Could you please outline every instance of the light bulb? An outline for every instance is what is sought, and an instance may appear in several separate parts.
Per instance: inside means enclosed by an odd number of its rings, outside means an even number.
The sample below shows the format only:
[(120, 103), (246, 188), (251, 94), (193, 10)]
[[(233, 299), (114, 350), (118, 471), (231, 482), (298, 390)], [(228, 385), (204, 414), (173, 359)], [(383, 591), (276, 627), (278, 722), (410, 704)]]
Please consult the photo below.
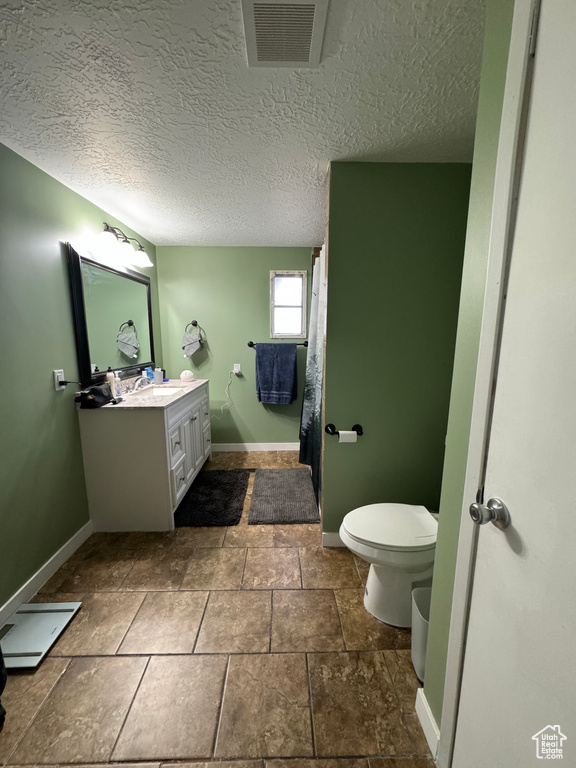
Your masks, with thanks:
[(133, 264), (138, 267), (145, 268), (153, 267), (154, 265), (146, 253), (143, 249), (139, 249), (135, 252), (134, 257)]
[(128, 240), (124, 240), (119, 243), (119, 246), (117, 252), (117, 257), (121, 264), (127, 267), (132, 266), (135, 262), (135, 253), (134, 249)]

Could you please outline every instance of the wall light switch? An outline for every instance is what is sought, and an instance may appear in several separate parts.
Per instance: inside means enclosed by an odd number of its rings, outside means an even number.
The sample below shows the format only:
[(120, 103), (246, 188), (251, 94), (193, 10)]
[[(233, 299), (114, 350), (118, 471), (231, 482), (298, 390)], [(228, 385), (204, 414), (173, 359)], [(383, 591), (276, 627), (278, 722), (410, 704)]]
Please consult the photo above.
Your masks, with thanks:
[(242, 371), (241, 370), (241, 364), (237, 363), (236, 363), (234, 364), (233, 365), (233, 373), (237, 375), (241, 375)]
[(54, 387), (56, 391), (61, 391), (65, 389), (65, 385), (63, 385), (59, 382), (65, 381), (64, 370), (62, 369), (53, 370), (54, 383)]

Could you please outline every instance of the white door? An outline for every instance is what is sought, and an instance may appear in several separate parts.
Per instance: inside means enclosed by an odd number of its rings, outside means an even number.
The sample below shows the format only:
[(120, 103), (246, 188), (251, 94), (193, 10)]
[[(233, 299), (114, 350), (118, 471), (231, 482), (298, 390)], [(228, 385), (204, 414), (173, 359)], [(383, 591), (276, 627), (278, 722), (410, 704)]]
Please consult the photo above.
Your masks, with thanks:
[[(576, 0), (542, 0), (517, 212), (511, 251), (510, 269), (485, 480), (485, 501), (497, 496), (508, 506), (513, 524), (504, 532), (489, 524), (480, 526), (452, 768), (527, 768), (546, 758), (566, 766), (576, 766), (576, 33)], [(519, 0), (516, 5), (529, 5), (529, 0)], [(549, 751), (561, 747), (564, 755)], [(474, 524), (463, 518), (463, 526)]]

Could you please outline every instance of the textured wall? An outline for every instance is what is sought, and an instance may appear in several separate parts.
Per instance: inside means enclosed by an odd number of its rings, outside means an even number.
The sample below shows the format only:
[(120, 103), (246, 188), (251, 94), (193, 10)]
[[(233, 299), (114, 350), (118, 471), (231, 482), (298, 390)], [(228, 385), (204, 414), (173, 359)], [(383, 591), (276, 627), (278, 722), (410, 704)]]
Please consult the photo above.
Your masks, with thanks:
[[(52, 369), (63, 368), (68, 379), (77, 379), (77, 366), (68, 278), (62, 242), (98, 232), (104, 219), (112, 224), (123, 225), (0, 144), (0, 347), (4, 384), (0, 405), (0, 605), (31, 577), (88, 519), (87, 507), (77, 415), (73, 399), (75, 387), (71, 386), (61, 393), (54, 391)], [(154, 246), (144, 241), (148, 253), (155, 259)], [(157, 342), (160, 347), (160, 333), (157, 325)], [(128, 230), (128, 235), (141, 236)]]
[(489, 0), (486, 27), (486, 36), (471, 189), (457, 339), (440, 508), (440, 519), (436, 555), (427, 653), (425, 694), (437, 722), (441, 720), (449, 629), (460, 520), (464, 500), (463, 495), (484, 296), (498, 140), (514, 0)]
[(456, 331), (471, 166), (464, 164), (376, 164), (336, 163), (331, 166), (329, 215), (325, 419), (344, 431), (359, 422), (365, 432), (355, 445), (340, 445), (335, 438), (326, 437), (323, 484), (323, 526), (326, 531), (337, 531), (345, 514), (357, 506), (380, 502), (419, 504), (438, 510)]
[[(214, 443), (261, 442), (298, 442), (306, 356), (305, 347), (298, 347), (297, 354), (299, 399), (290, 405), (265, 405), (257, 401), (255, 382), (255, 350), (247, 346), (247, 341), (270, 342), (270, 270), (295, 269), (308, 271), (308, 291), (310, 296), (311, 248), (187, 247), (159, 247), (157, 251), (162, 323), (162, 344), (166, 369), (170, 376), (179, 376), (182, 370), (191, 368), (198, 377), (210, 379), (212, 439)], [(181, 343), (184, 327), (193, 319), (197, 319), (208, 335), (206, 347), (194, 355), (192, 361), (183, 358)], [(229, 391), (233, 407), (221, 408), (226, 402), (225, 391), (233, 363), (241, 363), (243, 375), (240, 379), (233, 375)]]
[(471, 157), (481, 49), (483, 4), (480, 0), (331, 0), (321, 66), (315, 70), (247, 69), (240, 0), (69, 0), (41, 0), (33, 3), (5, 0), (0, 11), (2, 42), (0, 57), (0, 133), (4, 143), (56, 178), (144, 234), (158, 245), (248, 245), (305, 246), (323, 243), (325, 226), (325, 179), (329, 160), (468, 162)]

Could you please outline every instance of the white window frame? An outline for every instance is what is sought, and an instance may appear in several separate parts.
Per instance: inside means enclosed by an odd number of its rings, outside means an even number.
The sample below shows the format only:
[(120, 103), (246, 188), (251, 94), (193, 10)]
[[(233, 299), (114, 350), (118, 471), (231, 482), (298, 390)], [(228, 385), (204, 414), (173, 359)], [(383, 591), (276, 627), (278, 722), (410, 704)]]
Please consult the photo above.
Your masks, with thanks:
[[(307, 300), (307, 270), (270, 270), (270, 338), (306, 338), (307, 334), (307, 314), (306, 310)], [(276, 277), (300, 277), (302, 280), (302, 305), (290, 305), (276, 304), (275, 299), (274, 282)], [(297, 308), (301, 309), (301, 323), (302, 333), (296, 334), (274, 333), (274, 310), (276, 307)]]

